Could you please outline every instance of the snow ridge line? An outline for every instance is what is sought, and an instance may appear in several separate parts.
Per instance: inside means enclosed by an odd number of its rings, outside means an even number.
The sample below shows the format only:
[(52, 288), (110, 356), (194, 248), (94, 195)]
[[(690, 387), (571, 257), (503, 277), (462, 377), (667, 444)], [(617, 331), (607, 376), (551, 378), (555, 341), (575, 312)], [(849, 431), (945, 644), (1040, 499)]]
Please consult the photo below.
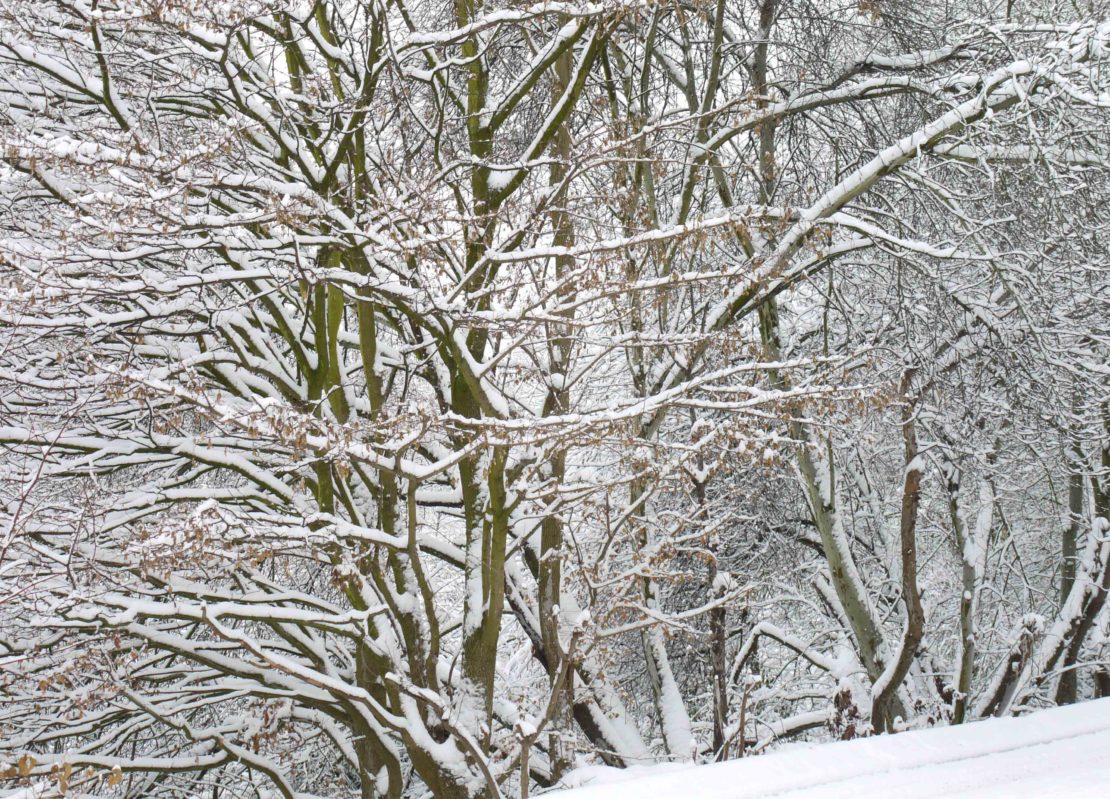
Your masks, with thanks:
[(623, 779), (606, 771), (597, 781), (551, 795), (560, 799), (616, 799), (627, 796), (649, 799), (687, 795), (693, 790), (700, 799), (772, 799), (799, 792), (900, 771), (911, 771), (944, 764), (970, 761), (1104, 733), (1110, 738), (1110, 698), (1047, 710), (1019, 718), (991, 719), (966, 725), (934, 728), (900, 734), (792, 749), (755, 758), (675, 769), (671, 768), (654, 775), (647, 767), (636, 776)]

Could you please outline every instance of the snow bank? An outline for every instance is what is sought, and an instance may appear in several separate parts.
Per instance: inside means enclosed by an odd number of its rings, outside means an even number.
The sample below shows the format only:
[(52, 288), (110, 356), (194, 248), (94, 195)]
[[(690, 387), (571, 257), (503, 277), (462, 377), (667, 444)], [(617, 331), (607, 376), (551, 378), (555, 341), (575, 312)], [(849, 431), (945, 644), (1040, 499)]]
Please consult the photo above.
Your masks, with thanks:
[(676, 799), (687, 796), (699, 799), (930, 799), (1042, 799), (1107, 799), (1110, 795), (1110, 699), (1103, 699), (1015, 718), (993, 719), (976, 723), (824, 745), (800, 746), (763, 756), (701, 766), (645, 768), (627, 776), (616, 770), (585, 769), (569, 776), (583, 787), (547, 794), (553, 799)]

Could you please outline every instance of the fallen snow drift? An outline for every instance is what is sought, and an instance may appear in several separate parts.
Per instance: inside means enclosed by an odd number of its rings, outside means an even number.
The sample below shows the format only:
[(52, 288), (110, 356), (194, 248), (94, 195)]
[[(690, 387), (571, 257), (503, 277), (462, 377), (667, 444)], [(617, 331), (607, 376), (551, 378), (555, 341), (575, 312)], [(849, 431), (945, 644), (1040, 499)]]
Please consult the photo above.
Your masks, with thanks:
[(716, 764), (683, 767), (665, 766), (630, 770), (585, 770), (570, 776), (585, 783), (582, 787), (546, 794), (553, 799), (676, 799), (687, 796), (702, 799), (920, 799), (1016, 799), (1020, 798), (1103, 799), (1110, 797), (1110, 699), (1103, 699), (1014, 718), (994, 719), (956, 727), (946, 727), (854, 741), (799, 747), (766, 755)]

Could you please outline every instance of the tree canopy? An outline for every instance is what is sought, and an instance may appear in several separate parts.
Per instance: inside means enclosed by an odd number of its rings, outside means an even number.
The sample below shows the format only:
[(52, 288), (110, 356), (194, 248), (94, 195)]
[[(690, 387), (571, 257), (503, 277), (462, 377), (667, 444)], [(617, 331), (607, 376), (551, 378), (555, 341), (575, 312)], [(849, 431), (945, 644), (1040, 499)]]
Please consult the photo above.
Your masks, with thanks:
[(1110, 263), (1110, 24), (1105, 5), (794, 0), (540, 2), (388, 0), (0, 0), (0, 779), (50, 792), (137, 797), (501, 797), (552, 786), (577, 765), (721, 760), (761, 751), (790, 736), (831, 739), (952, 723), (1110, 693)]

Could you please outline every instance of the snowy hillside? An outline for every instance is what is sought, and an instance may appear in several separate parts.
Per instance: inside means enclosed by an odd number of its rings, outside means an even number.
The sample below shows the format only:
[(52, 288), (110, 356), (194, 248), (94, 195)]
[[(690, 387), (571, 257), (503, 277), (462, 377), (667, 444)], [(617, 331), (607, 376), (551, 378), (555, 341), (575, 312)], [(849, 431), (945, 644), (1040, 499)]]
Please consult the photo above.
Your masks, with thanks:
[(1049, 710), (1020, 718), (995, 719), (959, 727), (947, 727), (876, 738), (796, 748), (764, 756), (709, 765), (678, 768), (658, 767), (630, 771), (577, 772), (582, 787), (547, 795), (559, 799), (665, 799), (694, 796), (700, 799), (903, 799), (1016, 799), (1029, 798), (1104, 799), (1110, 795), (1110, 698)]

